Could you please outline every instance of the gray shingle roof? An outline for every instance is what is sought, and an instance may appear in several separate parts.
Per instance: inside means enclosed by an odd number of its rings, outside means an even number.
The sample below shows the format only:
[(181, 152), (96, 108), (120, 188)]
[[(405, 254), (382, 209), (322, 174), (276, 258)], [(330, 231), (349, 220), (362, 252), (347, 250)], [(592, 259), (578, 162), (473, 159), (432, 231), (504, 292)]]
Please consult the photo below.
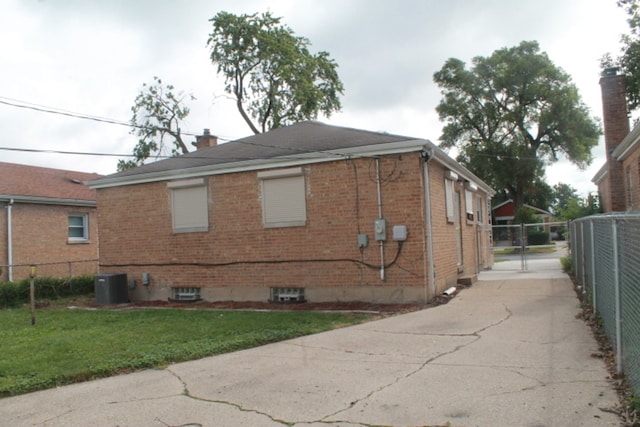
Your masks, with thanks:
[(177, 157), (155, 162), (107, 176), (108, 178), (131, 177), (153, 173), (176, 170), (183, 170), (211, 165), (220, 165), (253, 160), (265, 160), (303, 154), (323, 152), (330, 155), (332, 150), (411, 140), (416, 138), (328, 125), (315, 121), (306, 121), (289, 126), (276, 129), (265, 133), (244, 138), (196, 151)]

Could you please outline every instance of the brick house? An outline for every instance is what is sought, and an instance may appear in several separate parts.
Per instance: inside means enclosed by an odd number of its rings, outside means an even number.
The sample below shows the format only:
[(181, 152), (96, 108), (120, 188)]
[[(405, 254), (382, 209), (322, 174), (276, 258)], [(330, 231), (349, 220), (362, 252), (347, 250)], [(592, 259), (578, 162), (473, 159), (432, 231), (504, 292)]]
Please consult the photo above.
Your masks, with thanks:
[(84, 185), (84, 181), (97, 179), (101, 175), (86, 173), (0, 162), (0, 266), (2, 270), (0, 274), (0, 281), (20, 280), (28, 277), (30, 265), (36, 265), (38, 276), (62, 277), (67, 275), (94, 274), (97, 270), (97, 260), (98, 250), (96, 200), (95, 191)]
[(597, 172), (592, 181), (597, 185), (603, 211), (607, 212), (640, 211), (640, 125), (635, 126), (630, 132), (629, 115), (627, 109), (625, 79), (624, 75), (618, 75), (616, 67), (604, 71), (600, 80), (602, 94), (605, 144), (607, 160), (601, 169)]
[[(516, 214), (515, 204), (512, 199), (508, 199), (492, 208), (493, 221), (492, 222), (494, 226), (499, 226), (512, 225)], [(495, 246), (508, 246), (512, 245), (514, 239), (513, 230), (508, 228), (501, 228), (497, 227), (494, 231), (493, 241)], [(552, 230), (549, 224), (553, 221), (553, 215), (549, 212), (543, 209), (538, 208), (528, 204), (522, 205), (534, 214), (539, 217), (544, 225), (544, 231), (551, 232)]]
[(472, 281), (480, 270), (492, 266), (488, 205), (495, 191), (427, 140), (339, 127), (308, 121), (220, 145), (208, 131), (198, 137), (195, 152), (110, 175), (87, 183), (97, 191), (101, 273), (125, 273), (134, 288), (129, 292), (132, 300), (185, 299), (256, 301), (296, 299), (311, 301), (425, 302), (463, 278)]

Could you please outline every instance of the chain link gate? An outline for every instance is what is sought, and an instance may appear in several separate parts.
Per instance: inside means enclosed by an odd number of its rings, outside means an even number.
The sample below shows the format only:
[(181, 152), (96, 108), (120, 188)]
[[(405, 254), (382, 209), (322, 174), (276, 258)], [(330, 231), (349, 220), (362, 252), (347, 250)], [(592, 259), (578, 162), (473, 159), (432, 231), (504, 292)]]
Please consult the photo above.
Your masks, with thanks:
[[(529, 255), (532, 248), (537, 248), (554, 245), (553, 240), (559, 239), (563, 239), (566, 232), (567, 223), (563, 222), (548, 222), (544, 223), (503, 225), (492, 225), (494, 245), (493, 249), (494, 257), (494, 262), (499, 263), (493, 266), (497, 269), (509, 270), (516, 271), (527, 271)], [(518, 258), (520, 267), (512, 267), (500, 268), (500, 260), (514, 260)]]

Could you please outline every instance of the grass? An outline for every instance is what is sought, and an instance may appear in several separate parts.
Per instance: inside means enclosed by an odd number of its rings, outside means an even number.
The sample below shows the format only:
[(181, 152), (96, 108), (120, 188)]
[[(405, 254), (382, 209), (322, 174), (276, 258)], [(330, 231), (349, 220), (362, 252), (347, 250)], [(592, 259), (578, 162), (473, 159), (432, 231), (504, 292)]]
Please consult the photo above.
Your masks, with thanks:
[[(531, 246), (527, 247), (526, 251), (528, 254), (545, 253), (552, 253), (556, 251), (555, 245), (542, 245), (540, 246)], [(503, 255), (520, 254), (520, 248), (509, 247), (502, 249), (494, 249), (494, 255)]]
[(32, 326), (29, 308), (0, 310), (0, 396), (10, 396), (146, 368), (161, 368), (169, 364), (238, 350), (363, 322), (372, 316), (363, 314), (308, 312), (264, 312), (164, 309), (140, 309), (124, 311), (71, 309), (56, 307), (38, 311), (36, 324)]

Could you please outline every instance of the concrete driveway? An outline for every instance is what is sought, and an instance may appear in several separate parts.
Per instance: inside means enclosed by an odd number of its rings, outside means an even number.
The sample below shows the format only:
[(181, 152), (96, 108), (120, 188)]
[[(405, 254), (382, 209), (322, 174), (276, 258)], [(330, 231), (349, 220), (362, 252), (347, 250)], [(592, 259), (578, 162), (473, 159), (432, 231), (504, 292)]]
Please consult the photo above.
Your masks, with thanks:
[(333, 331), (238, 352), (170, 366), (162, 370), (149, 370), (0, 400), (0, 425), (14, 426), (310, 426), (528, 426), (620, 426), (622, 421), (610, 412), (618, 402), (602, 360), (591, 356), (599, 351), (587, 325), (576, 318), (580, 308), (569, 278), (562, 273), (556, 258), (555, 263), (525, 273), (483, 272), (477, 285), (463, 291), (447, 305)]

